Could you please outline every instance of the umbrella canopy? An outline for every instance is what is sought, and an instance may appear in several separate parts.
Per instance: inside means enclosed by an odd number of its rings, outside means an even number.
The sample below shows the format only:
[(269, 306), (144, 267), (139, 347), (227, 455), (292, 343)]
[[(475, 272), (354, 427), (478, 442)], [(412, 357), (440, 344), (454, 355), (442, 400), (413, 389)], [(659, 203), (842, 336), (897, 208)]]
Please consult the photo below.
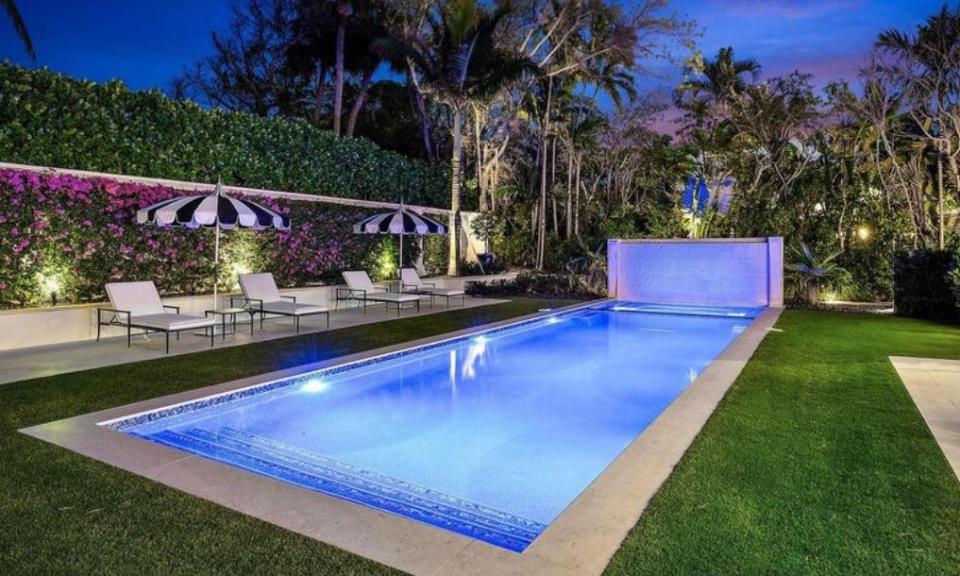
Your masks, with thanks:
[(430, 218), (406, 208), (401, 203), (400, 207), (394, 211), (374, 215), (364, 219), (353, 225), (354, 232), (360, 234), (392, 234), (399, 235), (400, 245), (398, 275), (403, 266), (403, 235), (411, 235), (446, 234), (446, 226)]
[(364, 234), (404, 234), (408, 235), (417, 234), (423, 235), (432, 234), (446, 234), (446, 226), (432, 219), (401, 206), (400, 208), (394, 211), (373, 215), (355, 224), (353, 228), (355, 233)]
[(214, 292), (213, 296), (214, 308), (217, 308), (220, 231), (241, 228), (260, 230), (272, 228), (280, 230), (290, 229), (290, 219), (251, 201), (230, 197), (222, 192), (222, 185), (219, 179), (215, 191), (208, 195), (184, 196), (166, 200), (138, 210), (136, 217), (139, 224), (152, 225), (160, 227), (215, 228), (214, 263)]
[(212, 194), (180, 197), (166, 200), (137, 211), (137, 221), (141, 224), (152, 224), (158, 226), (180, 226), (189, 228), (210, 227), (217, 225), (222, 229), (229, 230), (238, 227), (260, 230), (270, 228), (284, 230), (290, 227), (290, 219), (249, 200), (234, 198), (222, 193), (219, 183), (216, 191)]

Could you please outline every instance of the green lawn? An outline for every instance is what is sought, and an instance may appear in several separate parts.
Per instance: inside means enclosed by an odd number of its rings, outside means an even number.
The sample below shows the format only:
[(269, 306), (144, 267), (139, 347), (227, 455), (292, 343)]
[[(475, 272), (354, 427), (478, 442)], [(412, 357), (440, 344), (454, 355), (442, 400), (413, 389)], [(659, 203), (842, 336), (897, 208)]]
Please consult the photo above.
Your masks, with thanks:
[[(762, 346), (613, 561), (609, 574), (960, 574), (960, 487), (887, 359), (890, 354), (960, 358), (960, 329), (902, 319), (787, 311)], [(0, 386), (0, 574), (355, 574), (394, 573), (384, 567), (15, 432), (18, 428), (280, 368), (528, 313), (544, 303), (522, 299), (512, 303), (367, 326)]]
[(960, 573), (960, 486), (887, 358), (891, 355), (960, 358), (960, 329), (900, 318), (787, 311), (764, 342), (607, 569), (608, 575), (719, 574), (943, 575)]

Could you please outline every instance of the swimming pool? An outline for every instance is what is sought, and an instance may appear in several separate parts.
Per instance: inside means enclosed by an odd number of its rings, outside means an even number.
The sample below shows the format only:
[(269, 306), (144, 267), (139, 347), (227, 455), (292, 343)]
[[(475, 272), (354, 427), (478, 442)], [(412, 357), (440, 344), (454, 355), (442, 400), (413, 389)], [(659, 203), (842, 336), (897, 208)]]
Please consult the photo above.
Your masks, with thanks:
[(758, 309), (658, 308), (646, 311), (632, 303), (604, 303), (264, 384), (102, 423), (115, 430), (354, 502), (463, 534), (517, 552), (524, 549), (620, 454), (752, 320)]

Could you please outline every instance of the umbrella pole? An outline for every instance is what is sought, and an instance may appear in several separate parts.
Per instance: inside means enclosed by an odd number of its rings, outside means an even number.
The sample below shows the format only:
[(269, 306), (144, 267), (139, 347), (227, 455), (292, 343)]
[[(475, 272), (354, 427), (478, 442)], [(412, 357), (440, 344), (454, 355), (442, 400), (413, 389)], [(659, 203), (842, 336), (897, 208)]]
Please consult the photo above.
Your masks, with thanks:
[(219, 265), (220, 230), (219, 223), (219, 217), (215, 224), (215, 254), (214, 273), (213, 296), (213, 310), (219, 309), (218, 302), (218, 287)]
[[(402, 278), (403, 256), (403, 237), (404, 235), (402, 230), (399, 236), (400, 247), (399, 254), (398, 278)], [(402, 285), (401, 288), (402, 291)]]

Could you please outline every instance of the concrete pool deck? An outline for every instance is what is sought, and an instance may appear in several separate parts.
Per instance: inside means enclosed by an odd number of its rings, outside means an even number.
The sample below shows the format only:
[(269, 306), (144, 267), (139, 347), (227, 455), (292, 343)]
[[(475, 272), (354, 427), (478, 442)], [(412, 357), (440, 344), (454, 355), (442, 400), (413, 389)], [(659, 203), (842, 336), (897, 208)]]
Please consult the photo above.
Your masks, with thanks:
[[(164, 353), (164, 334), (155, 332), (147, 336), (134, 333), (131, 348), (127, 348), (125, 336), (118, 336), (124, 329), (115, 327), (105, 327), (102, 341), (83, 341), (34, 347), (0, 352), (0, 384), (60, 374), (211, 350), (209, 338), (184, 331), (179, 341), (171, 337), (170, 354)], [(365, 313), (353, 304), (330, 312), (330, 330), (390, 320), (420, 316), (502, 303), (506, 300), (465, 297), (462, 307), (458, 302), (449, 307), (440, 302), (431, 305), (424, 300), (419, 311), (405, 309), (399, 316), (395, 311), (372, 306)], [(271, 318), (265, 321), (262, 329), (257, 325), (251, 335), (248, 315), (242, 313), (238, 318), (237, 332), (222, 339), (217, 335), (213, 348), (229, 347), (296, 336), (291, 318)], [(324, 316), (304, 317), (299, 335), (326, 331)]]
[(889, 357), (893, 365), (958, 479), (960, 479), (960, 361), (936, 359), (901, 357)]
[(305, 366), (158, 398), (28, 428), (22, 432), (260, 519), (416, 575), (589, 575), (601, 573), (662, 483), (672, 471), (779, 316), (781, 309), (767, 309), (728, 346), (686, 390), (595, 479), (574, 501), (523, 553), (514, 553), (486, 543), (249, 472), (218, 462), (140, 440), (97, 424), (101, 422), (328, 367), (456, 337), (538, 316), (532, 315)]

